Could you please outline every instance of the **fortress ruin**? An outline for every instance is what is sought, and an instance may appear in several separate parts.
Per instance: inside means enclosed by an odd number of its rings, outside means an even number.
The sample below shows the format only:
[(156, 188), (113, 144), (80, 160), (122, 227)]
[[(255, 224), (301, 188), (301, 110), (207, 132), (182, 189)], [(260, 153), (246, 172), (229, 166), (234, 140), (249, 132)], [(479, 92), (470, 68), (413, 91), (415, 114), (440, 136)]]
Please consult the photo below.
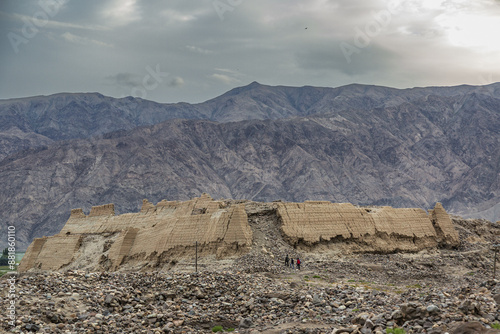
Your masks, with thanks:
[[(93, 270), (143, 270), (166, 269), (179, 258), (194, 257), (196, 243), (198, 255), (220, 259), (235, 257), (248, 253), (254, 247), (252, 226), (250, 216), (262, 216), (269, 220), (268, 224), (277, 224), (281, 235), (269, 238), (283, 238), (291, 247), (312, 250), (319, 245), (350, 245), (352, 252), (386, 252), (405, 251), (414, 252), (428, 248), (457, 246), (459, 242), (458, 234), (449, 216), (439, 202), (428, 213), (421, 209), (401, 209), (389, 207), (358, 207), (348, 203), (341, 204), (321, 201), (260, 203), (248, 201), (214, 200), (206, 193), (200, 197), (185, 201), (161, 201), (155, 205), (144, 199), (140, 212), (115, 215), (113, 203), (92, 208), (88, 216), (80, 209), (73, 209), (67, 222), (59, 234), (35, 239), (28, 248), (19, 268), (20, 272), (38, 269), (47, 270), (84, 269)], [(78, 263), (78, 268), (74, 268), (74, 263)]]

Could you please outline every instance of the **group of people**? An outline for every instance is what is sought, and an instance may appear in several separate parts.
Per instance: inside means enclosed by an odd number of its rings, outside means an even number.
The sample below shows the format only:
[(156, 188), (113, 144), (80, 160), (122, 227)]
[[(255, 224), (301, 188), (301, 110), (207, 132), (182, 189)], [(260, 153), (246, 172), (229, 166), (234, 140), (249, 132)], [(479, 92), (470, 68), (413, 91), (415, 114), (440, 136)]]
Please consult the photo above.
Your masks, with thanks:
[(300, 268), (301, 262), (299, 257), (297, 257), (296, 262), (294, 262), (294, 259), (288, 256), (288, 253), (285, 258), (285, 266), (288, 267), (288, 266), (293, 269), (295, 268), (295, 263), (296, 265), (297, 269), (300, 270)]

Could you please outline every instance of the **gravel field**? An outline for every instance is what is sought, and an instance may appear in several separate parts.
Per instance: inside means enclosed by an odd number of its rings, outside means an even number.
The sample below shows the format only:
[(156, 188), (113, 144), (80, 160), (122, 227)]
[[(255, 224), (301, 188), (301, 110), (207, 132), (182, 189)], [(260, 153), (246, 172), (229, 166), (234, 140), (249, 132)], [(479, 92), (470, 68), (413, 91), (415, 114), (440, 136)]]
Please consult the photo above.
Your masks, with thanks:
[[(5, 275), (0, 280), (2, 314), (0, 318), (1, 332), (10, 333), (210, 333), (219, 326), (224, 330), (245, 333), (386, 333), (387, 329), (402, 327), (406, 333), (499, 333), (495, 328), (500, 322), (500, 283), (493, 278), (493, 252), (490, 245), (498, 239), (498, 224), (479, 221), (455, 219), (454, 222), (460, 234), (461, 246), (457, 249), (439, 249), (422, 251), (418, 253), (374, 254), (345, 254), (330, 247), (307, 249), (303, 247), (292, 248), (281, 239), (272, 237), (275, 227), (254, 222), (254, 246), (251, 252), (239, 258), (220, 261), (211, 258), (199, 259), (199, 272), (194, 272), (194, 261), (182, 260), (166, 272), (89, 272), (74, 270), (62, 272), (31, 272), (20, 275)], [(282, 260), (286, 254), (303, 259), (302, 271), (285, 267)], [(9, 290), (15, 286), (15, 323), (9, 318)]]

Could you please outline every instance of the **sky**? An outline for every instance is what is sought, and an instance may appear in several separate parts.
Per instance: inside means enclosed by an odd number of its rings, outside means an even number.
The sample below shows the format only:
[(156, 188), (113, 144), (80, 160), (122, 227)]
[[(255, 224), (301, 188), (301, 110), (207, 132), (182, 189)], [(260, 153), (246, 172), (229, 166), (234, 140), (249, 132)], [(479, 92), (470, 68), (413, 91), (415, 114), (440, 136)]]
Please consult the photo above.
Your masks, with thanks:
[(356, 83), (405, 88), (424, 86), (481, 85), (500, 81), (499, 57), (500, 53), (500, 0), (370, 0), (158, 0), (1, 0), (0, 5), (0, 99), (4, 99), (67, 92), (95, 92), (114, 97), (134, 96), (159, 102), (202, 102), (215, 97), (235, 87), (246, 85), (254, 81), (268, 85), (336, 87)]

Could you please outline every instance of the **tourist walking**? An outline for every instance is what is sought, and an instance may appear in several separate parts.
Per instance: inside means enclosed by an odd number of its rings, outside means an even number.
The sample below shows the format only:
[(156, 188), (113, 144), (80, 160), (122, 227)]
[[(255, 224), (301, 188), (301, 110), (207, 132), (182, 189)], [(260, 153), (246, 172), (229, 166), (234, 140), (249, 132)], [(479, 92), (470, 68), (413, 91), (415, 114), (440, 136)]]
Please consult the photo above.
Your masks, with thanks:
[(298, 257), (296, 261), (297, 267), (297, 269), (300, 270), (300, 268), (301, 262), (299, 258)]
[(294, 269), (294, 260), (292, 257), (290, 260), (290, 268)]
[(289, 265), (289, 258), (288, 253), (285, 258), (285, 266), (288, 267)]

